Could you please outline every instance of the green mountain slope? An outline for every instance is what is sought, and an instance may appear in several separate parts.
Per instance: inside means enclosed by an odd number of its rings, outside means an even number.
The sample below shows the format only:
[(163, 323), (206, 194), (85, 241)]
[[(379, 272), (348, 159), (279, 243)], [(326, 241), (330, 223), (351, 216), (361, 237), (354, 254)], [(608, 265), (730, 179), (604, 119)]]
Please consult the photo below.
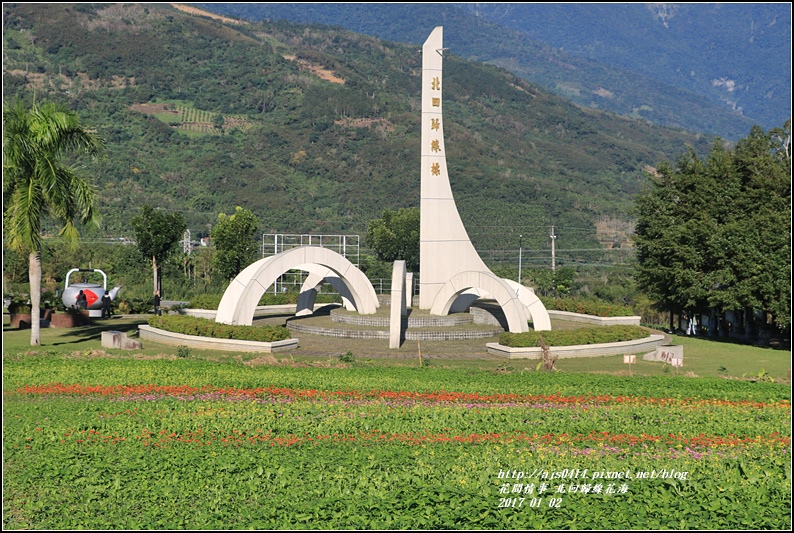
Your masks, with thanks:
[[(234, 24), (188, 14), (164, 4), (4, 4), (4, 98), (49, 98), (65, 101), (108, 142), (104, 159), (85, 165), (97, 185), (107, 235), (130, 235), (130, 221), (142, 204), (182, 211), (194, 236), (206, 233), (220, 211), (231, 212), (237, 204), (252, 210), (262, 221), (264, 232), (341, 234), (365, 232), (367, 222), (386, 209), (419, 204), (419, 115), (421, 56), (416, 46), (389, 43), (340, 29), (284, 23)], [(692, 144), (701, 154), (709, 148), (710, 139), (577, 106), (508, 72), (451, 56), (445, 62), (446, 143), (452, 184), (464, 221), (479, 248), (515, 247), (516, 234), (523, 233), (526, 248), (548, 246), (548, 226), (555, 224), (567, 247), (597, 246), (596, 223), (604, 220), (629, 221), (632, 197), (644, 184), (643, 168), (674, 159)]]
[(564, 50), (570, 55), (629, 70), (658, 81), (706, 96), (711, 101), (739, 111), (768, 129), (781, 126), (791, 115), (791, 3), (689, 3), (681, 4), (603, 3), (509, 3), (505, 4), (460, 4), (461, 8), (485, 19), (524, 33), (533, 39)]
[[(294, 22), (336, 25), (361, 33), (395, 41), (421, 44), (434, 26), (444, 24), (446, 47), (459, 56), (500, 66), (578, 104), (643, 119), (657, 124), (713, 134), (735, 141), (746, 135), (753, 125), (760, 123), (769, 128), (780, 126), (791, 113), (786, 96), (790, 91), (790, 82), (775, 85), (776, 92), (767, 84), (773, 79), (751, 80), (733, 73), (740, 65), (747, 72), (747, 54), (730, 54), (739, 47), (727, 47), (724, 41), (733, 39), (733, 34), (720, 27), (711, 28), (709, 35), (717, 35), (721, 40), (710, 46), (689, 48), (708, 23), (676, 32), (672, 53), (661, 55), (663, 35), (651, 32), (647, 26), (639, 27), (637, 11), (651, 12), (642, 5), (546, 4), (348, 3), (208, 3), (195, 5), (211, 11), (251, 20), (288, 20)], [(741, 80), (736, 92), (728, 93), (724, 88), (706, 87), (706, 62), (714, 56), (714, 50), (722, 51), (722, 68), (714, 77), (729, 76)], [(755, 98), (744, 114), (724, 102), (725, 96), (734, 97), (742, 93), (742, 106), (751, 96)], [(770, 49), (770, 54), (783, 57), (785, 42)], [(682, 81), (691, 72), (696, 72), (699, 83)], [(602, 29), (604, 37), (591, 42), (586, 40)], [(687, 11), (703, 11), (700, 6), (688, 6)], [(609, 40), (614, 35), (625, 36), (622, 41)], [(588, 47), (575, 46), (585, 40)]]

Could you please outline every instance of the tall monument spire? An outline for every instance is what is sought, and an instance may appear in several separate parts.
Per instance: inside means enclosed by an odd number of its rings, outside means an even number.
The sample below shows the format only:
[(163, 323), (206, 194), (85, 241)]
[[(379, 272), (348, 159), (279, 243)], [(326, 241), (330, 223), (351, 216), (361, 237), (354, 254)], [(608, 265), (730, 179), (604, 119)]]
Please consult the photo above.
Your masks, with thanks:
[(489, 270), (475, 250), (462, 222), (451, 190), (445, 154), (442, 111), (443, 107), (442, 91), (443, 27), (436, 27), (425, 43), (423, 49), (421, 188), (420, 267), (420, 309), (430, 309), (434, 296), (450, 277), (449, 269), (439, 267), (448, 262), (447, 258), (454, 257), (454, 271), (475, 270)]
[(550, 329), (547, 311), (531, 290), (493, 275), (474, 248), (462, 222), (454, 200), (448, 175), (443, 132), (443, 27), (436, 27), (423, 45), (421, 145), (420, 290), (419, 307), (437, 314), (447, 314), (455, 301), (465, 292), (486, 293), (497, 300), (505, 312), (510, 331), (527, 331), (528, 314), (532, 316), (536, 329)]

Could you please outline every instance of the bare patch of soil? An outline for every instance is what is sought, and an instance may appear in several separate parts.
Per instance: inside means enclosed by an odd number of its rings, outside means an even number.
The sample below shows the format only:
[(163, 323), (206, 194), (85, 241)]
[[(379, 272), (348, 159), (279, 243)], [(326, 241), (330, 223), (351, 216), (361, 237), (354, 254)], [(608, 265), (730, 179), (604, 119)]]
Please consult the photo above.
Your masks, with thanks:
[(176, 9), (190, 14), (203, 16), (218, 20), (229, 23), (236, 24), (245, 24), (245, 22), (239, 20), (233, 19), (219, 15), (206, 11), (191, 6), (180, 4), (172, 3), (171, 6)]
[(294, 56), (284, 56), (285, 59), (297, 62), (300, 70), (308, 71), (320, 78), (324, 80), (339, 84), (344, 84), (345, 80), (336, 76), (334, 72), (317, 65), (312, 64), (304, 60), (298, 59)]
[(78, 351), (71, 352), (67, 357), (74, 358), (100, 358), (123, 359), (148, 360), (172, 360), (178, 357), (174, 354), (163, 354), (165, 353), (151, 355), (133, 351), (115, 354), (112, 354), (100, 349), (92, 349), (94, 350)]
[(262, 355), (247, 361), (242, 361), (242, 358), (238, 357), (236, 358), (244, 365), (250, 367), (256, 367), (266, 365), (275, 365), (279, 364), (278, 360), (271, 355)]

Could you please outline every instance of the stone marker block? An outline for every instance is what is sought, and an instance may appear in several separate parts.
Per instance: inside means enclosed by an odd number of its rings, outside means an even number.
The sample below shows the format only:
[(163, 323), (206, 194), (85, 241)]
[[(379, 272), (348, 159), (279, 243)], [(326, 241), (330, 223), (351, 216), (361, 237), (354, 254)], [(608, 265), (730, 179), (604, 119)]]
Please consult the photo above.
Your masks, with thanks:
[(683, 360), (683, 345), (661, 345), (661, 346), (657, 346), (655, 351), (644, 355), (642, 360), (663, 362), (671, 364), (673, 359)]
[(142, 342), (128, 338), (123, 332), (117, 331), (103, 331), (101, 335), (101, 343), (102, 347), (107, 348), (123, 349), (127, 350), (136, 349), (142, 349)]

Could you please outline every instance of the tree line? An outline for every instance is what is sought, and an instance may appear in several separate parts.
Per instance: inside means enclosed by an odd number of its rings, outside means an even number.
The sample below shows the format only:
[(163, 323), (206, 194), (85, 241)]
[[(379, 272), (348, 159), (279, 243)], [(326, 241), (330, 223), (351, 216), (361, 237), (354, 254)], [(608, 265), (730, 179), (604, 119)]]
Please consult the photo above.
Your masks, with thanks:
[[(727, 325), (727, 312), (751, 334), (759, 311), (781, 330), (791, 329), (791, 121), (766, 133), (757, 126), (731, 150), (718, 141), (704, 160), (692, 151), (681, 157), (675, 166), (663, 164), (651, 175), (649, 187), (636, 200), (637, 285), (661, 309), (680, 316), (709, 316), (710, 334)], [(37, 315), (41, 304), (43, 232), (44, 220), (59, 220), (60, 234), (76, 249), (79, 228), (96, 226), (99, 218), (92, 186), (75, 165), (63, 162), (81, 154), (92, 157), (102, 150), (103, 142), (84, 127), (75, 112), (50, 102), (35, 102), (28, 108), (22, 104), (4, 105), (3, 119), (4, 187), (4, 236), (9, 250), (29, 259), (27, 269), (13, 261), (4, 262), (4, 276), (10, 267), (29, 276), (31, 312)], [(220, 288), (257, 258), (259, 221), (251, 211), (238, 207), (232, 215), (220, 214), (211, 234), (214, 249), (204, 271), (217, 274), (214, 281), (207, 279), (204, 289), (211, 284)], [(162, 270), (177, 254), (187, 224), (179, 212), (169, 214), (144, 204), (133, 219), (138, 257), (152, 266), (153, 292), (162, 290)], [(418, 270), (419, 210), (415, 209), (385, 210), (382, 218), (371, 221), (366, 241), (382, 264), (364, 260), (375, 271), (394, 259), (404, 258)], [(31, 345), (40, 343), (36, 320), (31, 333)], [(562, 277), (550, 281), (558, 290)], [(186, 274), (189, 261), (183, 257)]]
[[(742, 324), (750, 335), (759, 327), (756, 315), (763, 312), (761, 323), (769, 322), (784, 330), (790, 328), (791, 316), (791, 120), (782, 127), (765, 132), (757, 126), (731, 150), (718, 142), (704, 160), (691, 152), (681, 157), (675, 166), (661, 164), (650, 178), (650, 187), (636, 199), (637, 284), (659, 307), (673, 314), (695, 317), (709, 316), (710, 334), (724, 333), (730, 322), (732, 327)], [(732, 320), (725, 316), (731, 312)]]

